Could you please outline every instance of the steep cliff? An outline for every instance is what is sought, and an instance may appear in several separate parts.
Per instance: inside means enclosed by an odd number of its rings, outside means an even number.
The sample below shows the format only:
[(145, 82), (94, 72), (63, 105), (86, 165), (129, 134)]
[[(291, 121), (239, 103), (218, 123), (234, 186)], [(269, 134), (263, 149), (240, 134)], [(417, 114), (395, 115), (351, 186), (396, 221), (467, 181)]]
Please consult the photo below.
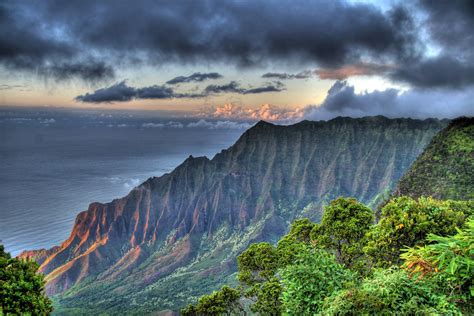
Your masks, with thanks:
[(246, 131), (234, 145), (218, 154), (211, 160), (205, 157), (190, 157), (169, 174), (147, 180), (124, 197), (105, 204), (92, 203), (88, 210), (79, 214), (69, 238), (59, 247), (40, 254), (28, 253), (42, 260), (41, 270), (48, 275), (47, 293), (54, 296), (60, 312), (74, 311), (78, 308), (92, 312), (97, 311), (122, 312), (126, 310), (142, 313), (177, 307), (185, 303), (189, 297), (211, 291), (226, 280), (235, 269), (235, 256), (250, 242), (264, 240), (272, 242), (281, 237), (290, 221), (299, 216), (305, 216), (319, 221), (322, 205), (338, 196), (352, 196), (373, 205), (382, 199), (384, 194), (392, 190), (395, 184), (436, 133), (448, 123), (436, 120), (389, 119), (382, 117), (368, 117), (359, 119), (337, 118), (327, 122), (314, 122), (304, 121), (291, 126), (278, 126), (263, 121)]
[(432, 196), (438, 199), (444, 199), (465, 200), (474, 199), (474, 118), (464, 118), (454, 119), (447, 127), (434, 137), (423, 153), (417, 159), (409, 170), (401, 179), (395, 191), (395, 195), (409, 195), (413, 197), (426, 196)]

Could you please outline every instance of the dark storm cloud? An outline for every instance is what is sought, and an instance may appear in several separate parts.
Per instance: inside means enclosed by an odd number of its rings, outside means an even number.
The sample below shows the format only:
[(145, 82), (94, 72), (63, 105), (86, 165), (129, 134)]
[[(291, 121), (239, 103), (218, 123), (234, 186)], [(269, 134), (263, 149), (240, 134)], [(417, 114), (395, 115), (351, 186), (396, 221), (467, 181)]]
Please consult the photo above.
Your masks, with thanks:
[(311, 70), (306, 70), (295, 74), (287, 73), (271, 73), (273, 72), (263, 74), (261, 78), (272, 78), (281, 80), (298, 79), (306, 79), (311, 78), (313, 74)]
[(179, 97), (179, 95), (175, 94), (173, 90), (173, 89), (163, 86), (153, 85), (153, 86), (141, 88), (136, 89), (136, 98), (139, 99), (169, 99)]
[(209, 85), (200, 93), (182, 93), (176, 92), (171, 88), (167, 86), (154, 85), (148, 87), (138, 88), (132, 87), (127, 85), (126, 81), (122, 81), (109, 87), (98, 89), (91, 93), (87, 93), (76, 97), (75, 100), (80, 102), (97, 103), (125, 102), (137, 99), (167, 99), (186, 98), (190, 99), (203, 98), (213, 95), (226, 93), (249, 94), (257, 94), (269, 92), (280, 92), (284, 90), (283, 83), (277, 82), (260, 87), (252, 88), (242, 88), (237, 82), (233, 81), (228, 84), (222, 85)]
[(115, 76), (114, 69), (110, 66), (102, 62), (89, 61), (84, 63), (64, 63), (51, 66), (45, 67), (42, 71), (60, 80), (65, 80), (75, 78), (77, 77), (86, 81), (98, 81), (107, 78), (112, 78)]
[[(63, 1), (57, 0), (31, 1), (4, 0), (0, 5), (0, 64), (11, 70), (29, 71), (59, 79), (78, 78), (95, 81), (113, 77), (116, 66), (127, 69), (132, 63), (157, 64), (169, 62), (184, 65), (199, 63), (219, 63), (241, 66), (264, 66), (282, 61), (290, 65), (310, 65), (319, 69), (327, 79), (343, 79), (353, 75), (346, 69), (365, 63), (390, 66), (392, 70), (379, 72), (369, 69), (368, 75), (381, 75), (422, 88), (441, 87), (460, 88), (474, 83), (469, 73), (473, 69), (474, 52), (474, 4), (471, 0), (437, 1), (420, 0), (418, 4), (402, 3), (386, 11), (366, 3), (355, 3), (342, 0), (328, 1), (295, 0), (197, 1), (156, 1), (152, 0), (120, 1), (104, 0)], [(190, 76), (183, 76), (170, 80), (168, 84), (196, 82), (219, 77), (196, 73)], [(440, 46), (440, 56), (427, 57), (423, 34), (427, 34)], [(310, 74), (268, 73), (264, 77), (282, 80), (304, 78)], [(421, 9), (425, 14), (427, 20), (422, 20), (411, 13)]]
[(455, 54), (460, 58), (467, 57), (472, 57), (474, 53), (474, 1), (470, 0), (439, 0), (435, 1), (427, 0), (420, 1), (428, 16), (426, 22), (432, 38), (446, 48), (445, 54), (451, 52)]
[(240, 93), (241, 89), (239, 84), (235, 81), (232, 81), (227, 84), (219, 85), (209, 85), (204, 89), (203, 93), (207, 95), (213, 94), (226, 93)]
[(137, 93), (136, 89), (127, 85), (125, 81), (123, 81), (109, 87), (96, 90), (92, 93), (88, 93), (75, 97), (76, 101), (95, 103), (108, 102), (113, 102), (117, 101), (120, 102), (129, 101), (136, 97)]
[(161, 1), (144, 0), (133, 2), (100, 1), (90, 0), (68, 2), (52, 0), (29, 2), (7, 0), (1, 5), (0, 62), (10, 66), (28, 65), (34, 68), (73, 59), (77, 62), (86, 60), (92, 56), (102, 56), (102, 61), (120, 66), (124, 63), (138, 60), (146, 63), (163, 62), (193, 63), (198, 62), (231, 62), (240, 66), (263, 65), (269, 62), (285, 60), (297, 63), (317, 63), (324, 66), (332, 66), (358, 61), (362, 57), (383, 58), (405, 58), (413, 54), (413, 39), (405, 29), (400, 27), (400, 18), (391, 13), (386, 14), (374, 6), (360, 3), (347, 3), (343, 1), (316, 2), (307, 0), (257, 1)]
[(356, 93), (353, 86), (348, 85), (346, 81), (336, 81), (333, 86), (329, 89), (326, 99), (318, 106), (310, 106), (305, 109), (304, 117), (307, 119), (318, 120), (325, 120), (340, 116), (361, 117), (365, 116), (382, 115), (390, 117), (404, 117), (427, 118), (431, 117), (446, 118), (451, 118), (464, 115), (474, 116), (474, 108), (471, 103), (474, 96), (472, 89), (467, 89), (462, 91), (450, 90), (427, 91), (425, 90), (414, 90), (403, 92), (396, 89), (388, 89), (383, 91), (379, 91)]
[(241, 92), (243, 94), (255, 94), (271, 92), (280, 92), (284, 90), (285, 89), (279, 86), (270, 84), (262, 87), (261, 87), (246, 89), (242, 89)]
[(197, 72), (189, 76), (179, 76), (172, 79), (166, 82), (168, 84), (173, 85), (181, 83), (198, 82), (200, 82), (211, 79), (218, 79), (224, 77), (218, 73), (215, 72), (211, 73), (201, 73)]
[(19, 1), (15, 2), (6, 1), (0, 4), (0, 64), (11, 70), (15, 70), (35, 72), (42, 76), (51, 77), (61, 80), (70, 79), (76, 77), (88, 81), (96, 81), (115, 76), (113, 68), (102, 61), (96, 60), (87, 54), (79, 54), (77, 46), (54, 36), (54, 31), (47, 26), (47, 22), (30, 6), (34, 5)]
[(421, 22), (427, 27), (428, 35), (441, 48), (441, 53), (437, 56), (433, 57), (419, 56), (419, 58), (402, 63), (390, 76), (394, 80), (402, 81), (419, 88), (451, 88), (458, 89), (474, 84), (474, 0), (439, 0), (435, 1), (421, 0), (421, 6), (427, 15), (426, 20)]
[(168, 87), (155, 85), (142, 88), (136, 88), (127, 85), (126, 81), (122, 81), (109, 87), (96, 90), (92, 93), (87, 93), (84, 95), (77, 96), (75, 99), (76, 101), (92, 103), (99, 103), (122, 102), (130, 101), (134, 99), (169, 99), (182, 97), (182, 95), (174, 93), (173, 89)]
[(464, 62), (456, 58), (447, 56), (425, 59), (413, 64), (405, 65), (396, 70), (391, 76), (393, 79), (406, 82), (416, 87), (423, 88), (443, 87), (456, 88), (460, 88), (474, 84), (474, 63), (470, 62)]

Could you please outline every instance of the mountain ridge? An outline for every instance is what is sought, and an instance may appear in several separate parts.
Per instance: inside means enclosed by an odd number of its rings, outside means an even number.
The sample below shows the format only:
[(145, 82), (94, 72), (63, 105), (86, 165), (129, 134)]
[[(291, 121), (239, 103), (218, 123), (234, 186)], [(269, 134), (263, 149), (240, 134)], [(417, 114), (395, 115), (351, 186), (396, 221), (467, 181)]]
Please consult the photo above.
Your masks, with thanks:
[(474, 185), (474, 145), (474, 118), (470, 117), (461, 117), (451, 121), (449, 125), (434, 137), (426, 149), (416, 160), (407, 172), (400, 180), (394, 192), (394, 196), (406, 195), (414, 197), (429, 196), (439, 199), (470, 200), (474, 199), (474, 195), (472, 188)]
[[(431, 139), (448, 122), (435, 120), (391, 119), (383, 117), (372, 117), (357, 119), (339, 117), (329, 121), (305, 121), (289, 126), (282, 126), (260, 121), (241, 135), (235, 144), (217, 154), (212, 158), (190, 156), (170, 173), (148, 179), (124, 197), (107, 203), (91, 203), (88, 209), (78, 215), (69, 238), (51, 254), (43, 252), (41, 271), (47, 274), (47, 290), (49, 295), (57, 295), (61, 305), (76, 307), (87, 304), (109, 309), (120, 307), (113, 295), (122, 295), (126, 302), (141, 302), (151, 308), (173, 308), (185, 302), (184, 298), (170, 302), (169, 293), (164, 293), (163, 288), (170, 287), (170, 282), (181, 282), (175, 292), (193, 291), (187, 282), (209, 278), (207, 286), (214, 288), (235, 270), (235, 257), (248, 243), (256, 241), (275, 241), (284, 234), (288, 223), (301, 214), (319, 220), (323, 203), (340, 195), (357, 197), (366, 203), (374, 204), (401, 176)], [(97, 302), (97, 293), (102, 297), (102, 303)], [(35, 256), (31, 252), (22, 256)]]

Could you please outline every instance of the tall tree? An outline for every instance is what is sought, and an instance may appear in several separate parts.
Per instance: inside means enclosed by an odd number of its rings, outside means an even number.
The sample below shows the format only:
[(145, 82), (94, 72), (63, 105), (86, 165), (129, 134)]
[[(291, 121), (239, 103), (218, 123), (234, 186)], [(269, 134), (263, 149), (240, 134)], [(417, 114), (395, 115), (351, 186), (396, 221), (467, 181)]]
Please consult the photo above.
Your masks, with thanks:
[(363, 248), (365, 245), (365, 238), (366, 234), (370, 229), (374, 221), (374, 216), (372, 210), (363, 204), (352, 198), (344, 198), (340, 197), (329, 204), (325, 209), (321, 224), (314, 227), (311, 233), (312, 240), (318, 245), (334, 252), (338, 262), (343, 264), (349, 268), (359, 264), (360, 258), (364, 255)]

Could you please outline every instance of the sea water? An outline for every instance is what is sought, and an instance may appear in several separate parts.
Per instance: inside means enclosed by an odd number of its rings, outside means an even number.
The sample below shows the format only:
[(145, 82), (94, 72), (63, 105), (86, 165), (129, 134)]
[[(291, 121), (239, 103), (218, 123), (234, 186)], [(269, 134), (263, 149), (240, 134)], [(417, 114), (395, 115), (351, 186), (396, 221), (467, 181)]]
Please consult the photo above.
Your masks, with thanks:
[(184, 119), (173, 117), (163, 117), (155, 113), (117, 112), (101, 110), (86, 110), (23, 109), (5, 108), (0, 110), (0, 240), (14, 256), (25, 250), (47, 248), (58, 245), (68, 237), (77, 214), (86, 209), (91, 202), (107, 202), (125, 195), (133, 188), (148, 178), (171, 171), (190, 155), (212, 157), (221, 150), (233, 144), (251, 123), (219, 122), (210, 120)]

